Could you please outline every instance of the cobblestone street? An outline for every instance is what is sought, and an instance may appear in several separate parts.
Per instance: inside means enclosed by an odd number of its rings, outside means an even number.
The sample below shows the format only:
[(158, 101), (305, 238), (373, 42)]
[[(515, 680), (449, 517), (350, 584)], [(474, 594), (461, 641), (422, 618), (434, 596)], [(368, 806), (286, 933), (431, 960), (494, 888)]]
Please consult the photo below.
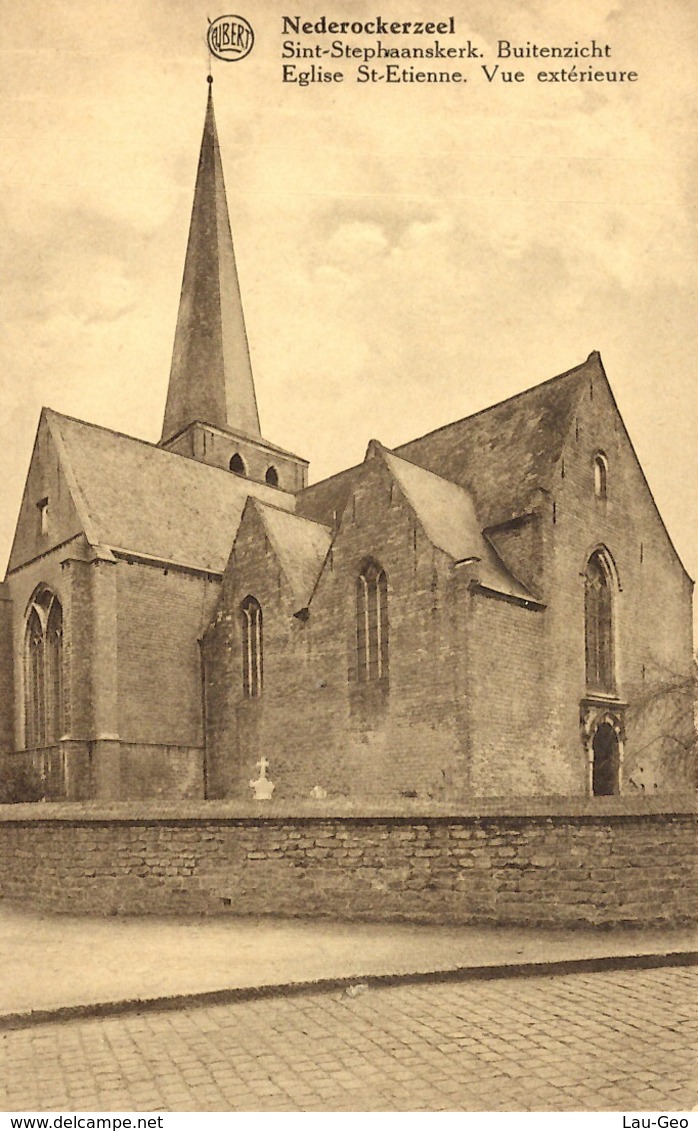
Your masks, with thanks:
[(698, 1100), (696, 1045), (698, 970), (684, 967), (444, 984), (438, 983), (271, 998), (220, 1006), (41, 1025), (2, 1033), (2, 1097), (5, 1111), (244, 1111), (637, 1110), (680, 1111), (694, 1108)]

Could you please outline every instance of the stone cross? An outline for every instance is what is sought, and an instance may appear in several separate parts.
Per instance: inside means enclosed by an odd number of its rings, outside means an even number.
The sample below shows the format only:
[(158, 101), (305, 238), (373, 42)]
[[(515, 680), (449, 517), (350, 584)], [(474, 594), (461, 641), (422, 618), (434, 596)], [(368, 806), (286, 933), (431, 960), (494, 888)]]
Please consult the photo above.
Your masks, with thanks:
[(260, 760), (256, 764), (260, 771), (259, 777), (255, 780), (250, 780), (249, 785), (254, 791), (254, 800), (271, 800), (275, 786), (267, 777), (266, 771), (269, 767), (269, 763), (265, 756), (262, 756)]

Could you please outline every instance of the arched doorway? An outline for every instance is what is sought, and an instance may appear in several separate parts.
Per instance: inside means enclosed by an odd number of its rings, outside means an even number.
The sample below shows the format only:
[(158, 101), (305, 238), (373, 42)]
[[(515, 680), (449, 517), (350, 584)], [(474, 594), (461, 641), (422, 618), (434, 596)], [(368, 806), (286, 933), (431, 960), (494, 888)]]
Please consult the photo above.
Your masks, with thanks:
[(592, 792), (594, 796), (606, 796), (619, 794), (620, 749), (618, 736), (614, 727), (608, 722), (602, 722), (595, 730), (592, 741)]

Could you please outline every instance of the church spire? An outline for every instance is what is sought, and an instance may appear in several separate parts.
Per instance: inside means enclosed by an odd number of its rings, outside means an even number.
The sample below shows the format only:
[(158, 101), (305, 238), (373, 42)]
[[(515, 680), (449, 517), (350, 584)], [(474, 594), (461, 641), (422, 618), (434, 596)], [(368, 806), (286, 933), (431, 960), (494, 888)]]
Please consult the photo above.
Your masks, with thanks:
[(209, 75), (209, 90), (185, 263), (162, 437), (162, 443), (196, 420), (255, 437), (260, 437), (260, 427), (226, 199)]

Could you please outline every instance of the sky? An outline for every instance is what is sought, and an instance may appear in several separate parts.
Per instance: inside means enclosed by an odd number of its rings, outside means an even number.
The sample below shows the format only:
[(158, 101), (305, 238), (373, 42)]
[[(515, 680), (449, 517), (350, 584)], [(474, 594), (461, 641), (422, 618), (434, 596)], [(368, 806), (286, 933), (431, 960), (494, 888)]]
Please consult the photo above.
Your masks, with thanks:
[[(567, 0), (430, 0), (247, 2), (233, 6), (255, 27), (255, 48), (242, 62), (212, 62), (217, 123), (261, 419), (266, 438), (309, 459), (311, 482), (361, 460), (372, 436), (393, 447), (577, 365), (597, 348), (661, 513), (689, 574), (698, 575), (697, 379), (696, 82), (698, 12), (692, 0)], [(156, 442), (160, 435), (206, 96), (208, 21), (230, 10), (202, 0), (0, 0), (0, 210), (2, 214), (0, 377), (0, 561), (7, 559), (41, 405)], [(455, 20), (456, 35), (439, 37), (445, 45), (471, 43), (484, 57), (458, 63), (467, 81), (461, 84), (357, 83), (357, 62), (314, 62), (346, 73), (343, 84), (282, 82), (283, 39), (311, 44), (343, 37), (282, 35), (284, 14), (315, 22), (324, 14), (333, 19)], [(497, 60), (497, 44), (584, 45), (593, 39), (612, 48), (599, 67), (637, 72), (636, 83), (540, 83), (535, 75), (576, 61)], [(524, 82), (486, 81), (482, 68), (522, 69)], [(436, 37), (406, 36), (389, 44), (424, 45)], [(376, 46), (373, 35), (346, 35), (352, 45)]]

